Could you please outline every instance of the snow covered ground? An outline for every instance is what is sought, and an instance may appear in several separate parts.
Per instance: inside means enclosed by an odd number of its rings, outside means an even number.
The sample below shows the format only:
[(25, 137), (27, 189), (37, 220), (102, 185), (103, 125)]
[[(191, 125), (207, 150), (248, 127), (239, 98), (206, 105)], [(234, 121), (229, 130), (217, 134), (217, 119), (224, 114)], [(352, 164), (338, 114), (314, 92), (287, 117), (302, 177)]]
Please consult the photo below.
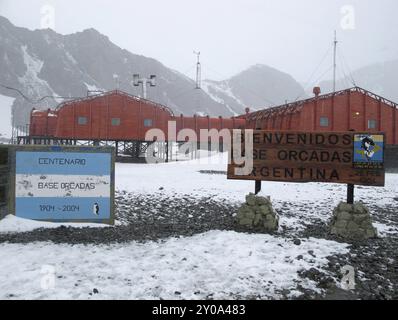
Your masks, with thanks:
[[(170, 238), (165, 240), (117, 244), (85, 245), (57, 244), (50, 242), (23, 243), (0, 243), (0, 295), (0, 299), (197, 299), (270, 298), (293, 297), (302, 294), (296, 289), (297, 285), (319, 292), (315, 282), (299, 276), (299, 272), (313, 268), (327, 274), (328, 257), (337, 254), (347, 254), (350, 248), (348, 244), (317, 238), (302, 238), (299, 246), (291, 240), (278, 235), (263, 235), (214, 230), (189, 237)], [(116, 185), (118, 190), (138, 194), (150, 194), (161, 199), (177, 196), (210, 197), (216, 200), (237, 203), (244, 202), (244, 196), (254, 190), (254, 182), (228, 181), (222, 171), (226, 171), (226, 154), (193, 161), (185, 161), (154, 165), (148, 164), (116, 164)], [(307, 184), (295, 184), (264, 182), (262, 195), (270, 195), (277, 211), (282, 209), (285, 213), (280, 220), (281, 227), (300, 229), (316, 220), (326, 221), (330, 218), (333, 207), (345, 199), (346, 189), (344, 185), (311, 183)], [(356, 199), (364, 201), (368, 205), (388, 206), (396, 200), (398, 189), (398, 174), (387, 174), (385, 188), (356, 188)], [(13, 217), (8, 217), (0, 223), (0, 232), (20, 232), (32, 230), (38, 227), (52, 228), (58, 224), (21, 221)], [(377, 226), (385, 237), (395, 233), (398, 229), (378, 222)], [(338, 285), (336, 275), (330, 275)], [(208, 174), (209, 169), (216, 174)]]
[(37, 221), (30, 220), (17, 217), (13, 215), (7, 215), (4, 219), (0, 221), (0, 233), (8, 233), (27, 232), (42, 228), (54, 229), (60, 227), (60, 226), (78, 228), (95, 228), (112, 227), (104, 224), (86, 223), (57, 223)]
[[(266, 298), (271, 296), (278, 298), (281, 290), (291, 290), (290, 296), (300, 293), (293, 291), (298, 281), (305, 287), (317, 290), (312, 281), (300, 279), (297, 272), (302, 269), (319, 268), (327, 263), (326, 256), (337, 253), (344, 253), (348, 251), (346, 245), (326, 240), (312, 239), (305, 240), (300, 247), (291, 242), (268, 235), (253, 235), (231, 232), (212, 231), (186, 238), (173, 238), (166, 241), (103, 246), (63, 245), (56, 245), (49, 243), (34, 243), (25, 245), (7, 244), (0, 244), (0, 285), (0, 299), (141, 299), (232, 299), (238, 297)], [(303, 259), (296, 259), (298, 255), (303, 255)], [(308, 254), (309, 249), (313, 251), (312, 255)]]
[(4, 138), (9, 139), (12, 137), (12, 106), (15, 99), (15, 98), (10, 97), (6, 96), (0, 94), (0, 108), (1, 112), (0, 123), (0, 138)]
[[(203, 157), (199, 159), (190, 161), (166, 163), (154, 165), (126, 164), (118, 163), (116, 167), (116, 181), (117, 189), (140, 194), (154, 194), (160, 198), (173, 196), (177, 194), (185, 194), (199, 198), (205, 196), (221, 201), (225, 201), (233, 203), (243, 203), (247, 194), (254, 191), (254, 181), (227, 180), (225, 174), (204, 174), (200, 172), (212, 170), (221, 173), (226, 170), (228, 158), (227, 153), (213, 155), (209, 157)], [(280, 225), (301, 230), (306, 224), (311, 224), (315, 218), (326, 222), (331, 216), (333, 209), (342, 201), (346, 201), (346, 185), (340, 184), (267, 182), (263, 181), (260, 196), (270, 196), (274, 206), (277, 210), (281, 208), (281, 203), (293, 203), (301, 207), (301, 212), (293, 212), (288, 216), (281, 216)], [(386, 174), (386, 187), (370, 187), (356, 186), (355, 191), (355, 201), (363, 201), (368, 207), (391, 205), (395, 202), (398, 195), (398, 174)], [(377, 226), (381, 235), (398, 233), (398, 228), (393, 227), (394, 231), (386, 231), (392, 228), (379, 222)], [(147, 179), (152, 175), (153, 179)]]
[[(206, 196), (233, 202), (243, 202), (246, 195), (250, 192), (254, 192), (254, 181), (227, 180), (226, 175), (220, 174), (208, 175), (199, 172), (203, 170), (211, 170), (219, 172), (226, 171), (227, 167), (227, 152), (206, 158), (190, 161), (166, 163), (154, 165), (130, 164), (117, 163), (116, 168), (116, 183), (117, 189), (138, 193), (159, 193), (159, 189), (163, 188), (160, 194), (167, 196), (178, 194), (188, 194), (199, 197)], [(262, 182), (262, 195), (270, 195), (273, 202), (288, 201), (307, 203), (320, 201), (329, 203), (333, 206), (346, 199), (346, 186), (340, 184), (304, 183)], [(386, 174), (386, 186), (382, 188), (368, 187), (356, 187), (355, 192), (355, 200), (361, 200), (368, 204), (376, 204), (381, 205), (392, 202), (398, 193), (398, 174)]]

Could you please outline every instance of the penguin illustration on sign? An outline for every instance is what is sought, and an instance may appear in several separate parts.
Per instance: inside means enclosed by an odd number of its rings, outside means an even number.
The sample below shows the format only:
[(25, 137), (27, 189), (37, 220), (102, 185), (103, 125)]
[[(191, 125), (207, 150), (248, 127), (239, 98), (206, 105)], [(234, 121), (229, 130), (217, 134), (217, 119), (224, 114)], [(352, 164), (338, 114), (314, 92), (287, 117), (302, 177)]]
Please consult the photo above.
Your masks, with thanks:
[(99, 214), (100, 208), (98, 203), (95, 203), (93, 206), (93, 213), (98, 216), (99, 216)]
[(382, 150), (383, 152), (382, 146), (378, 145), (375, 140), (374, 137), (370, 136), (366, 136), (361, 138), (361, 150), (356, 152), (358, 153), (365, 157), (368, 162), (376, 161), (378, 161), (374, 159), (378, 157), (376, 156), (377, 154), (379, 158), (382, 157)]
[(384, 165), (384, 136), (380, 134), (356, 134), (354, 137), (354, 153), (353, 164), (354, 168), (363, 169), (382, 169)]
[(368, 136), (362, 139), (361, 147), (363, 150), (363, 154), (369, 162), (374, 155), (376, 150), (375, 149), (375, 143), (371, 137)]

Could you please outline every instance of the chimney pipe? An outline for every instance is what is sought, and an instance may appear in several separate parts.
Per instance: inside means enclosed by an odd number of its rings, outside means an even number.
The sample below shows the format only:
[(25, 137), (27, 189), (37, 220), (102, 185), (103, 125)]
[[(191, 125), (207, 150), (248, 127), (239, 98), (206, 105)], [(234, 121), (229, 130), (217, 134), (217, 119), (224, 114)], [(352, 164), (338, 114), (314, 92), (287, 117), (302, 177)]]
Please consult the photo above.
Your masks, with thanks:
[(320, 95), (321, 91), (321, 88), (318, 86), (313, 88), (313, 92), (316, 98)]

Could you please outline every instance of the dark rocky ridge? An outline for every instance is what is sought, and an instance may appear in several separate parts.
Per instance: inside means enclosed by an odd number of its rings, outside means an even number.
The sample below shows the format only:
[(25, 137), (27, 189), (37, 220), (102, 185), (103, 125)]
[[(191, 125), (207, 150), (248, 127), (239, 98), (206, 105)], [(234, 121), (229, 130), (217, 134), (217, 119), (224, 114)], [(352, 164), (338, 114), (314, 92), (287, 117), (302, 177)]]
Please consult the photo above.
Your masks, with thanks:
[[(16, 27), (5, 18), (0, 16), (0, 83), (20, 90), (33, 101), (45, 96), (86, 97), (88, 89), (113, 90), (118, 86), (114, 75), (118, 75), (119, 89), (134, 95), (141, 95), (141, 88), (131, 85), (133, 74), (138, 73), (142, 76), (157, 75), (157, 87), (148, 89), (148, 99), (169, 106), (177, 115), (181, 113), (191, 116), (196, 113), (214, 116), (231, 116), (235, 113), (242, 114), (246, 106), (257, 105), (264, 106), (265, 99), (268, 95), (275, 99), (279, 93), (275, 88), (281, 87), (284, 93), (280, 99), (288, 98), (303, 90), (293, 78), (274, 69), (266, 67), (251, 69), (227, 80), (242, 100), (242, 105), (232, 108), (225, 102), (220, 102), (218, 98), (214, 99), (203, 90), (195, 90), (195, 82), (186, 76), (165, 66), (155, 59), (132, 53), (113, 44), (109, 38), (94, 29), (89, 29), (69, 35), (61, 35), (49, 29), (32, 31), (25, 28)], [(34, 107), (42, 109), (56, 106), (61, 100), (47, 99), (37, 104), (28, 102), (15, 92), (0, 87), (0, 94), (17, 98), (13, 106), (14, 117), (16, 125), (24, 125), (28, 123), (30, 110)], [(250, 77), (252, 84), (243, 85)], [(295, 92), (289, 92), (292, 87)]]

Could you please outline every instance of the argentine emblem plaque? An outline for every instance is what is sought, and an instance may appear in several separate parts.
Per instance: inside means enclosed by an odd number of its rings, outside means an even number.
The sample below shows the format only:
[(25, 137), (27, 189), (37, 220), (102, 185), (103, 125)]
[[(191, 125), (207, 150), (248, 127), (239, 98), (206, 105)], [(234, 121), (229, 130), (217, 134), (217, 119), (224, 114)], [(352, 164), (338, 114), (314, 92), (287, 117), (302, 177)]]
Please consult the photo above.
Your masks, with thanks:
[(384, 135), (380, 134), (354, 134), (354, 153), (353, 164), (354, 168), (361, 169), (383, 169), (384, 165)]

